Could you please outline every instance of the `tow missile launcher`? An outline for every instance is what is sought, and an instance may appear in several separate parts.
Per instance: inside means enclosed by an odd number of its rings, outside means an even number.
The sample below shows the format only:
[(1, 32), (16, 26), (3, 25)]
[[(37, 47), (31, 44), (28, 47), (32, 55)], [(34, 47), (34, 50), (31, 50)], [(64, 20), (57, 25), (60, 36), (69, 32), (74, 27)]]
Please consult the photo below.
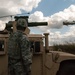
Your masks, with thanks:
[[(28, 22), (28, 16), (15, 16), (14, 19), (15, 17), (15, 21), (16, 21), (21, 18), (25, 19), (27, 21), (28, 27), (41, 26), (47, 26), (47, 22)], [(12, 28), (13, 26), (14, 21), (10, 21), (6, 24), (6, 28), (8, 31), (12, 31), (14, 29)]]
[[(50, 51), (49, 48), (49, 41), (48, 37), (49, 33), (44, 33), (43, 35), (41, 34), (30, 34), (26, 35), (28, 36), (31, 43), (31, 48), (33, 56), (32, 59), (31, 71), (31, 75), (75, 75), (75, 55), (73, 54), (63, 52), (59, 51)], [(18, 17), (15, 17), (15, 21), (8, 22), (5, 30), (0, 32), (0, 75), (8, 75), (8, 56), (7, 52), (8, 52), (7, 48), (8, 44), (9, 33), (6, 33), (8, 32), (6, 31), (11, 32), (11, 29), (13, 33), (16, 29), (16, 22), (19, 18), (23, 18), (27, 19), (28, 27), (31, 26), (29, 27), (34, 26), (47, 25), (47, 22), (38, 22), (34, 23), (36, 22), (32, 23), (34, 22), (29, 23), (28, 21), (28, 17), (27, 16), (23, 17), (25, 16), (20, 17), (22, 16)]]
[(65, 21), (64, 20), (63, 25), (71, 25), (75, 24), (75, 21), (72, 21), (68, 22), (70, 21)]

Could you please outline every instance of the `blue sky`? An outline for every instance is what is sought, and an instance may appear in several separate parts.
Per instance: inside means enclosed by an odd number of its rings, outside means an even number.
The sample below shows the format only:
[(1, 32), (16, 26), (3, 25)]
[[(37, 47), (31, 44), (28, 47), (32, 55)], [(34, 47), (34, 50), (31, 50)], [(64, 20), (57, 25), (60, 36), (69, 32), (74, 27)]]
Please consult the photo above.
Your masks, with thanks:
[[(71, 21), (75, 20), (75, 0), (0, 0), (0, 16), (13, 15), (22, 14), (20, 15), (29, 15), (27, 14), (23, 14), (21, 13), (25, 13), (30, 12), (29, 17), (29, 22), (40, 22), (38, 21), (44, 22), (48, 22), (48, 26), (38, 27), (32, 27), (30, 28), (31, 32), (29, 33), (34, 34), (42, 34), (46, 32), (50, 33), (49, 38), (50, 41), (49, 44), (52, 45), (55, 43), (60, 44), (61, 42), (61, 44), (65, 43), (65, 41), (71, 42), (75, 42), (74, 39), (75, 41), (74, 36), (75, 38), (74, 32), (75, 34), (75, 26), (73, 25), (67, 26), (63, 26), (63, 21), (68, 20), (66, 21)], [(5, 26), (5, 23), (9, 21), (11, 19), (7, 17), (7, 18), (0, 19), (0, 30), (3, 30)]]
[(36, 8), (31, 11), (32, 13), (36, 11), (42, 11), (45, 16), (49, 16), (56, 13), (60, 11), (63, 11), (64, 9), (69, 7), (70, 5), (75, 4), (75, 1), (69, 0), (42, 0), (39, 4), (37, 8)]

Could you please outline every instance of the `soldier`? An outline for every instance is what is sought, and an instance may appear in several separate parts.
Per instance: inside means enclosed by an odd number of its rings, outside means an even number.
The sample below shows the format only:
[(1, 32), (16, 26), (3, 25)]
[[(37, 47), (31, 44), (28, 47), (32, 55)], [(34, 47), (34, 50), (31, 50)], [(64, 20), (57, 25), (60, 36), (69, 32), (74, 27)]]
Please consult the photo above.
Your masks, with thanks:
[(17, 27), (17, 31), (10, 34), (9, 40), (8, 43), (8, 61), (9, 75), (29, 75), (31, 70), (30, 67), (31, 67), (32, 59), (32, 55), (30, 51), (30, 44), (27, 36), (23, 33), (25, 30), (27, 26), (27, 23), (25, 19), (19, 19), (17, 22), (16, 29)]

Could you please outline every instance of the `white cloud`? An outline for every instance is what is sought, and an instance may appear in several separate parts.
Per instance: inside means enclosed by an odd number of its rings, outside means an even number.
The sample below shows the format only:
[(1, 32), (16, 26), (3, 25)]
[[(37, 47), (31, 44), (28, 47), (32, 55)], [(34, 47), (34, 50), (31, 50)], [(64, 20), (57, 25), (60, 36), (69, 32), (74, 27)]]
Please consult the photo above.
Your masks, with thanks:
[(41, 0), (40, 0), (0, 0), (0, 8), (6, 8), (8, 12), (8, 10), (11, 12), (15, 13), (19, 13), (20, 11), (20, 9), (22, 9), (26, 11), (31, 11), (32, 9), (37, 7), (40, 1), (41, 3)]
[(14, 15), (19, 14), (21, 13), (21, 9), (28, 12), (28, 11), (32, 11), (32, 9), (37, 7), (40, 1), (41, 3), (41, 0), (40, 0), (0, 0), (0, 16), (1, 16), (5, 15), (4, 16), (8, 15), (12, 15), (16, 14)]
[(4, 30), (5, 28), (5, 23), (2, 21), (0, 21), (0, 31)]
[(52, 33), (51, 31), (51, 34), (49, 36), (50, 41), (50, 45), (56, 44), (60, 44), (71, 43), (75, 43), (75, 26), (71, 26), (69, 30), (63, 34), (59, 31)]
[(29, 21), (32, 22), (37, 22), (35, 21), (40, 22), (43, 21), (41, 22), (48, 21), (49, 17), (44, 17), (43, 13), (41, 11), (37, 11), (35, 12), (29, 16)]

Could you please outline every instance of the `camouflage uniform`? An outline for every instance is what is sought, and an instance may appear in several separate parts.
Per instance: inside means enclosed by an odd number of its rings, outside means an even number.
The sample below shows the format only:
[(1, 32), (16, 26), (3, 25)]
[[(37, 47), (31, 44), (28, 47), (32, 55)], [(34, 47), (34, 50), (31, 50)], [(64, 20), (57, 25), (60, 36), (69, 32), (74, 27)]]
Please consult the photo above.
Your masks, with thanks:
[(31, 58), (30, 45), (29, 41), (26, 35), (23, 34), (23, 32), (19, 31), (12, 33), (9, 38), (8, 47), (8, 63), (9, 71), (9, 75), (29, 75), (30, 71), (31, 71), (30, 68), (32, 62)]

